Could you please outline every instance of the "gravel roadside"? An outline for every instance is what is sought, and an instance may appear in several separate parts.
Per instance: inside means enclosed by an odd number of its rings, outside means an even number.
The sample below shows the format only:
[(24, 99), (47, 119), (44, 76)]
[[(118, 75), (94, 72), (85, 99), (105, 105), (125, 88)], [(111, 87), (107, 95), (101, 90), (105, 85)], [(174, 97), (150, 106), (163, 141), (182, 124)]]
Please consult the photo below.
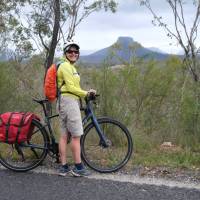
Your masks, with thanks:
[[(157, 167), (151, 168), (140, 166), (138, 166), (128, 170), (125, 168), (123, 169), (118, 172), (109, 174), (103, 174), (92, 171), (92, 175), (88, 178), (92, 179), (96, 179), (101, 180), (101, 179), (108, 180), (123, 182), (128, 182), (137, 184), (160, 185), (162, 185), (172, 187), (187, 188), (191, 188), (200, 190), (200, 170), (175, 169), (164, 167)], [(38, 167), (32, 171), (36, 173), (57, 174), (57, 171), (59, 167), (59, 165), (55, 163), (50, 159), (45, 159), (43, 165)], [(1, 165), (0, 168), (4, 168)]]
[[(104, 174), (93, 172), (92, 171), (92, 175), (87, 178), (93, 179), (102, 180), (109, 180), (121, 182), (128, 182), (136, 184), (141, 184), (154, 185), (161, 186), (162, 185), (170, 187), (187, 188), (191, 188), (200, 190), (200, 181), (191, 181), (191, 177), (186, 177), (186, 176), (181, 180), (179, 177), (176, 181), (176, 177), (172, 179), (163, 177), (163, 178), (160, 177), (155, 175), (153, 176), (146, 176), (134, 175), (130, 173), (123, 173), (119, 172), (110, 174)], [(57, 174), (57, 171), (54, 169), (38, 167), (39, 168), (32, 170), (36, 173), (42, 173), (53, 174)]]
[[(139, 184), (159, 185), (163, 185), (171, 187), (190, 188), (194, 188), (200, 190), (200, 169), (193, 170), (183, 169), (176, 169), (165, 167), (152, 167), (152, 168), (140, 166), (135, 166), (131, 169), (129, 169), (124, 168), (118, 172), (109, 174), (103, 174), (92, 171), (92, 175), (88, 178), (101, 180), (102, 179), (123, 182), (127, 182)], [(47, 157), (41, 166), (40, 166), (33, 170), (32, 171), (36, 173), (57, 174), (57, 173), (59, 166), (52, 158)], [(0, 169), (4, 169), (4, 167), (0, 165)]]

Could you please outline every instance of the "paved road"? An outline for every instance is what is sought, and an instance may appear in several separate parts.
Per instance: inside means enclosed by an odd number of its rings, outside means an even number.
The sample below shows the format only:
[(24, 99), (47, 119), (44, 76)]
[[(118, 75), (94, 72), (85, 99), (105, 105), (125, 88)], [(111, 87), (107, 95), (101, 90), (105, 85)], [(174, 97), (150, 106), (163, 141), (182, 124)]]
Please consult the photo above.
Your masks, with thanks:
[(41, 174), (28, 172), (29, 173), (16, 173), (6, 170), (0, 170), (0, 200), (130, 200), (196, 200), (200, 200), (200, 190), (194, 189), (189, 189), (163, 186), (147, 185), (139, 185), (131, 183), (111, 181), (109, 180), (99, 180), (84, 178), (64, 177), (59, 177), (56, 175)]

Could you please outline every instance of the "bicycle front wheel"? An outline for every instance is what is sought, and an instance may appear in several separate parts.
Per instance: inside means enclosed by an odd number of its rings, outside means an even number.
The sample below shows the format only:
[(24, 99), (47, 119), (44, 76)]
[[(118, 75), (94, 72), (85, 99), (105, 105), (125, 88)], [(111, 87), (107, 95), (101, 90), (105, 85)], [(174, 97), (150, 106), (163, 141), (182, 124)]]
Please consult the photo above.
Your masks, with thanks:
[(108, 141), (108, 147), (103, 146), (99, 136), (93, 123), (91, 123), (85, 128), (84, 133), (81, 139), (82, 157), (83, 160), (88, 166), (96, 171), (103, 173), (107, 173), (114, 172), (120, 169), (127, 163), (131, 156), (133, 148), (132, 138), (128, 130), (124, 125), (117, 121), (109, 118), (101, 118), (97, 120), (103, 133)]
[(48, 137), (41, 124), (41, 123), (36, 120), (32, 120), (32, 124), (34, 128), (31, 138), (27, 141), (19, 144), (9, 144), (1, 142), (0, 143), (0, 163), (5, 167), (11, 170), (18, 172), (24, 172), (32, 169), (36, 167), (41, 164), (41, 163), (45, 158), (47, 154), (48, 148)]

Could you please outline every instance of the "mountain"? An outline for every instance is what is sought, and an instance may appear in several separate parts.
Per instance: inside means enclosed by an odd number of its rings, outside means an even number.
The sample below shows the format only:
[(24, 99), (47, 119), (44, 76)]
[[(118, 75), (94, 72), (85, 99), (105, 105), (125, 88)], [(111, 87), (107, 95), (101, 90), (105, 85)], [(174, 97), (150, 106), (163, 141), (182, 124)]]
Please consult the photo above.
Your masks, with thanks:
[(158, 48), (154, 47), (148, 47), (149, 50), (153, 51), (158, 53), (167, 54), (167, 53)]
[[(169, 57), (171, 55), (166, 53), (162, 52), (158, 49), (152, 48), (146, 48), (144, 47), (139, 43), (135, 41), (130, 37), (119, 37), (115, 43), (106, 48), (96, 51), (97, 52), (91, 51), (94, 53), (83, 51), (81, 53), (82, 56), (80, 56), (79, 62), (84, 63), (87, 65), (93, 64), (97, 65), (102, 63), (106, 60), (108, 60), (110, 65), (115, 65), (122, 64), (124, 61), (129, 62), (133, 56), (146, 59), (146, 60), (151, 59), (159, 60), (163, 60)], [(13, 59), (8, 55), (12, 55), (11, 50), (6, 51), (8, 52), (4, 51), (0, 52), (0, 61), (5, 61), (11, 59)], [(89, 55), (87, 54), (90, 53)], [(86, 54), (88, 55), (83, 55)]]
[(15, 60), (14, 59), (14, 55), (13, 57), (14, 53), (11, 49), (2, 49), (4, 50), (0, 50), (0, 62), (3, 61)]
[[(97, 64), (101, 63), (107, 59), (109, 57), (110, 57), (109, 61), (113, 64), (120, 64), (124, 61), (128, 62), (133, 56), (141, 58), (148, 59), (163, 60), (169, 57), (169, 54), (159, 52), (143, 47), (140, 43), (136, 42), (130, 37), (119, 37), (115, 43), (108, 47), (95, 52), (89, 55), (83, 56), (80, 57), (80, 61), (83, 63), (93, 64)], [(114, 53), (117, 56), (109, 56)]]
[(80, 53), (81, 55), (86, 56), (84, 55), (89, 55), (95, 52), (95, 50), (81, 50)]
[(5, 53), (4, 51), (0, 51), (0, 61), (7, 61), (9, 59), (5, 50)]

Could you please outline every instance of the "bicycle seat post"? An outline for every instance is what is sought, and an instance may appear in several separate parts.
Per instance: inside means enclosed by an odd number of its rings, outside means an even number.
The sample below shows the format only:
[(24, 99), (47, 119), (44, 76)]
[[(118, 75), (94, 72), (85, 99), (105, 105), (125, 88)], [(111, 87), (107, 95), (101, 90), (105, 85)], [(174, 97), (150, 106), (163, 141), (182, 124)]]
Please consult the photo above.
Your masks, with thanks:
[(50, 102), (46, 102), (46, 107), (44, 106), (43, 108), (45, 116), (46, 117), (50, 116), (52, 112), (52, 111), (51, 103)]
[(46, 119), (51, 113), (51, 105), (47, 99), (38, 100), (38, 99), (33, 98), (33, 102), (34, 101), (38, 103), (42, 106), (45, 117)]

